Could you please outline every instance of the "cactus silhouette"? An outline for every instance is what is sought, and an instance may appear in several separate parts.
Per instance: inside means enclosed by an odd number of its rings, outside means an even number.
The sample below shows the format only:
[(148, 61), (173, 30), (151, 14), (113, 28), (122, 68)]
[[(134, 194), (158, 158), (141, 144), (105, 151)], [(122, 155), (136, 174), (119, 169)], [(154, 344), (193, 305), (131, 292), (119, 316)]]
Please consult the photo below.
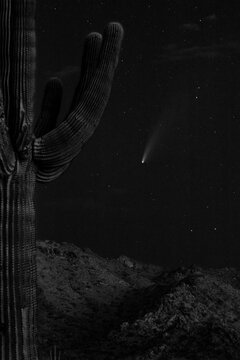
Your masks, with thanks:
[(83, 55), (80, 79), (68, 114), (63, 122), (57, 127), (56, 122), (61, 103), (62, 89), (61, 82), (56, 78), (50, 79), (46, 86), (40, 117), (35, 121), (33, 110), (35, 67), (35, 0), (0, 0), (0, 77), (1, 81), (0, 90), (0, 360), (37, 360), (36, 337), (37, 333), (36, 318), (36, 256), (34, 195), (36, 182), (48, 182), (58, 177), (67, 167), (93, 133), (98, 124), (109, 98), (114, 72), (117, 64), (123, 33), (121, 25), (117, 23), (109, 23), (102, 37), (99, 33), (90, 33), (86, 39)]

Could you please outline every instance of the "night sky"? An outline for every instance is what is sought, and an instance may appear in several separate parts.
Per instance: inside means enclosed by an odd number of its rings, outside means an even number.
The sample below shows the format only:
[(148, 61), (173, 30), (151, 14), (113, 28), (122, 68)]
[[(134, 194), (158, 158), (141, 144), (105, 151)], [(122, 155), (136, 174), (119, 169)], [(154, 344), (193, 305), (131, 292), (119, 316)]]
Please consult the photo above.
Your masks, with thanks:
[(88, 247), (101, 256), (114, 257), (124, 254), (139, 260), (170, 267), (196, 264), (215, 267), (226, 266), (239, 267), (240, 241), (240, 6), (239, 1), (209, 0), (39, 0), (37, 7), (37, 75), (36, 112), (39, 108), (45, 82), (51, 76), (60, 76), (64, 85), (64, 100), (59, 121), (63, 120), (77, 82), (81, 62), (82, 46), (86, 35), (92, 31), (102, 31), (109, 21), (120, 21), (126, 31), (123, 46), (110, 100), (98, 129), (68, 170), (58, 179), (49, 184), (39, 186), (37, 193), (38, 238), (72, 242), (82, 247)]

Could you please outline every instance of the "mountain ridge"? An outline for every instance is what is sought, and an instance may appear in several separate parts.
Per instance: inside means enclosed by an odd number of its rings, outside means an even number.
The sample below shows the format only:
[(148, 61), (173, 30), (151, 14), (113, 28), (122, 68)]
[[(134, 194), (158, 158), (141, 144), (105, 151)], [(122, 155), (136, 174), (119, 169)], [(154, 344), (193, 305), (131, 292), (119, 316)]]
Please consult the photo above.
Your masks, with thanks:
[(163, 269), (159, 266), (143, 264), (123, 255), (116, 259), (105, 259), (89, 249), (82, 249), (70, 243), (58, 243), (49, 241), (37, 241), (38, 292), (39, 304), (39, 349), (40, 359), (46, 359), (52, 346), (56, 346), (61, 353), (63, 360), (105, 359), (174, 360), (194, 359), (201, 360), (239, 360), (240, 353), (240, 272), (234, 268), (217, 269), (203, 269), (195, 265), (171, 270)]

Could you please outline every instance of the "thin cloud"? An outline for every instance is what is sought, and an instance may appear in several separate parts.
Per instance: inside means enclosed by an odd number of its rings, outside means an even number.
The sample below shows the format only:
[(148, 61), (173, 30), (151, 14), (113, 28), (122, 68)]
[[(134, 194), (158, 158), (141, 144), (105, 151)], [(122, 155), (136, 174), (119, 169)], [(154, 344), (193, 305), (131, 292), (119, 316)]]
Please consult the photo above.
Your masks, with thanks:
[(211, 22), (216, 22), (217, 21), (217, 17), (216, 14), (212, 14), (210, 15), (209, 15), (203, 18), (204, 21)]
[(163, 54), (158, 58), (158, 62), (180, 61), (197, 58), (208, 59), (213, 59), (223, 57), (240, 56), (240, 42), (230, 42), (223, 44), (214, 44), (206, 46), (196, 46), (188, 48), (181, 48), (174, 44), (170, 44), (163, 48)]
[(181, 27), (180, 28), (187, 31), (193, 31), (198, 32), (202, 29), (201, 28), (198, 24), (194, 23), (188, 23), (181, 25)]

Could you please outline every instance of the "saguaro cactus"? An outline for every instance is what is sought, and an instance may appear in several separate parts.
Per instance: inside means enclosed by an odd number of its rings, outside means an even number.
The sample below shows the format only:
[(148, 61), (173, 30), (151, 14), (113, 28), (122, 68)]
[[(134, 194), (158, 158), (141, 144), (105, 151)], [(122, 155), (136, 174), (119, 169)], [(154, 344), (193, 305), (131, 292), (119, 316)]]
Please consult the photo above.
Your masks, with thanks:
[(40, 117), (35, 121), (33, 111), (35, 64), (35, 0), (0, 0), (0, 7), (0, 125), (0, 356), (1, 360), (37, 360), (36, 339), (36, 261), (34, 194), (36, 182), (48, 182), (58, 177), (66, 168), (95, 130), (108, 101), (114, 72), (117, 64), (123, 33), (122, 27), (117, 23), (110, 23), (106, 29), (103, 37), (98, 33), (91, 33), (86, 39), (83, 56), (80, 79), (67, 118), (56, 128), (56, 121), (60, 107), (62, 90), (60, 81), (55, 78), (50, 79), (46, 87)]

